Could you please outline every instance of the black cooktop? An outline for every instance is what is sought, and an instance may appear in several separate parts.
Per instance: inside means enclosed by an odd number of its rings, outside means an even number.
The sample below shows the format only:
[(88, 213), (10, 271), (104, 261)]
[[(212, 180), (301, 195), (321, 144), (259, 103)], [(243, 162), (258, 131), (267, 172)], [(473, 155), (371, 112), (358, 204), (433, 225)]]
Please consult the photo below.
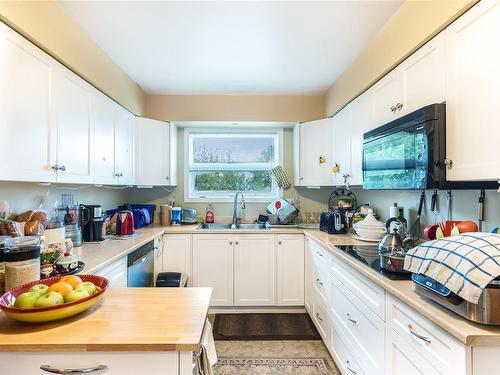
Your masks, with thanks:
[(336, 245), (336, 249), (337, 248), (343, 251), (347, 254), (368, 266), (380, 274), (392, 280), (411, 280), (411, 273), (398, 273), (385, 270), (380, 267), (380, 263), (379, 256), (377, 250), (377, 245)]

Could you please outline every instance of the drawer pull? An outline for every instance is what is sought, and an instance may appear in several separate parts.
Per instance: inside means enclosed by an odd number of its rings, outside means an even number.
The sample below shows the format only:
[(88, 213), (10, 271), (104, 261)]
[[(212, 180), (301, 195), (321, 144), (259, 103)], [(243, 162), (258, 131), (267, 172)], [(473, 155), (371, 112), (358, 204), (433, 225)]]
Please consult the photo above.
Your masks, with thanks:
[(100, 365), (93, 367), (77, 369), (65, 368), (56, 368), (52, 367), (49, 365), (41, 365), (40, 369), (47, 372), (57, 374), (85, 374), (103, 370), (107, 370), (109, 368), (105, 365)]
[(408, 328), (410, 333), (421, 340), (429, 344), (431, 343), (431, 340), (427, 337), (419, 334), (413, 331), (413, 329), (411, 324), (408, 324)]
[(317, 254), (318, 255), (322, 257), (323, 257), (323, 254), (319, 252), (316, 252)]
[(350, 363), (348, 359), (346, 362), (346, 367), (350, 373), (355, 374), (357, 374), (357, 372), (353, 370), (350, 366)]
[(357, 324), (357, 321), (351, 318), (349, 313), (347, 313), (346, 316), (347, 316), (347, 320), (353, 324), (353, 325)]
[(321, 283), (321, 281), (318, 277), (316, 280), (319, 285), (323, 286), (324, 285), (322, 281)]
[(318, 314), (320, 313), (316, 313), (316, 315), (317, 319), (321, 322), (323, 322), (323, 318), (320, 318), (322, 317)]

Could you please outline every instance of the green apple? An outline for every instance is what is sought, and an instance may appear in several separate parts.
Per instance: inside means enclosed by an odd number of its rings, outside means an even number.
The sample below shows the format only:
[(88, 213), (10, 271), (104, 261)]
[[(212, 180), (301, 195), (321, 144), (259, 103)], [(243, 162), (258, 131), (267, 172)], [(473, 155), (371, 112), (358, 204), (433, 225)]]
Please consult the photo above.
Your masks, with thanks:
[(86, 289), (81, 289), (83, 290), (73, 290), (71, 291), (66, 295), (65, 302), (70, 302), (74, 301), (90, 296), (90, 295)]
[(35, 292), (39, 294), (40, 296), (46, 294), (48, 290), (49, 287), (47, 285), (43, 284), (36, 284), (29, 289), (30, 292)]
[(87, 281), (86, 282), (82, 282), (78, 284), (75, 288), (76, 291), (85, 290), (87, 291), (89, 295), (93, 295), (96, 291), (97, 290), (95, 285), (91, 282)]
[(14, 307), (26, 309), (33, 308), (36, 306), (37, 299), (40, 297), (40, 294), (36, 292), (30, 291), (21, 294), (16, 298), (14, 303)]
[(57, 292), (49, 292), (44, 295), (40, 296), (39, 297), (36, 302), (36, 307), (47, 307), (62, 304), (64, 303), (64, 300), (61, 294)]

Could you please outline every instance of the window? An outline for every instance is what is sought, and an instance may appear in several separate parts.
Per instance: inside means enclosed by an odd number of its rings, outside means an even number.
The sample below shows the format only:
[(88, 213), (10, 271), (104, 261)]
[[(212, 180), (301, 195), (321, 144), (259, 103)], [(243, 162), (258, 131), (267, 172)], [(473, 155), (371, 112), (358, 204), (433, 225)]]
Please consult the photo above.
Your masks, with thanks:
[(185, 201), (207, 200), (218, 201), (230, 201), (238, 191), (242, 191), (248, 200), (268, 200), (279, 196), (279, 190), (271, 173), (271, 169), (280, 163), (280, 146), (282, 135), (282, 130), (266, 131), (232, 131), (228, 132), (216, 131), (198, 131), (186, 129), (186, 162), (188, 171), (186, 178)]

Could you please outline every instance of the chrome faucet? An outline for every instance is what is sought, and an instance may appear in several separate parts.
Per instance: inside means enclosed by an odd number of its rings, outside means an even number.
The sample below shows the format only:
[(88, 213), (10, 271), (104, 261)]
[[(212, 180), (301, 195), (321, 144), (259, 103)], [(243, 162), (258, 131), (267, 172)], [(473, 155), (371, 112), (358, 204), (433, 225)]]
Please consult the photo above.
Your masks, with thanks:
[(231, 229), (236, 229), (237, 227), (238, 221), (241, 221), (241, 219), (237, 217), (237, 210), (238, 196), (242, 195), (241, 196), (241, 209), (245, 209), (246, 208), (245, 199), (242, 192), (237, 192), (234, 199), (233, 212), (233, 216), (232, 220)]

